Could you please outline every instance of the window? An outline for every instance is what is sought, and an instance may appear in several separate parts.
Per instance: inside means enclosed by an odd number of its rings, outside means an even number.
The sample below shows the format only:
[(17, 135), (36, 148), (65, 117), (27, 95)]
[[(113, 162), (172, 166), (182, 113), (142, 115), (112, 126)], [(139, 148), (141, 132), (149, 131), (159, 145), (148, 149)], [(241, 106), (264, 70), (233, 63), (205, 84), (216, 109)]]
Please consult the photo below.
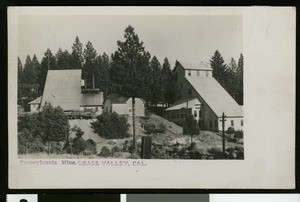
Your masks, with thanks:
[(191, 76), (191, 70), (188, 70), (188, 76)]
[(206, 77), (210, 76), (209, 75), (209, 71), (206, 71)]
[(183, 88), (183, 83), (180, 84), (181, 88)]
[(234, 126), (234, 120), (231, 120), (231, 126)]
[(197, 111), (194, 111), (194, 117), (197, 117)]
[(243, 126), (243, 120), (241, 120), (241, 126)]
[(192, 95), (192, 89), (188, 89), (188, 95)]
[(197, 76), (200, 76), (200, 72), (201, 71), (197, 70)]

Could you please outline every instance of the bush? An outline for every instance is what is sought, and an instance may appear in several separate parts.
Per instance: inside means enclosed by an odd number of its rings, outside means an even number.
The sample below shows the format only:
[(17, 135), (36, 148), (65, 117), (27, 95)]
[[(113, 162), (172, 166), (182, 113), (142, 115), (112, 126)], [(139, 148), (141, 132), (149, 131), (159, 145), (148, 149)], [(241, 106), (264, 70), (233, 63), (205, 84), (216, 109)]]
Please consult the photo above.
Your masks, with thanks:
[(63, 147), (62, 149), (61, 145), (57, 144), (53, 144), (55, 145), (51, 145), (50, 153), (55, 154), (62, 154), (63, 152)]
[(155, 127), (154, 132), (157, 133), (165, 133), (166, 131), (166, 126), (162, 123), (161, 123), (157, 126), (159, 127)]
[(38, 135), (37, 134), (34, 138), (33, 135), (27, 129), (23, 129), (23, 131), (18, 133), (18, 154), (37, 153), (46, 151), (46, 148), (44, 143), (43, 142), (42, 138)]
[(234, 137), (238, 139), (238, 140), (242, 138), (243, 138), (243, 131), (242, 130), (238, 130), (234, 132)]
[(113, 149), (114, 152), (120, 152), (122, 150), (118, 147), (120, 146), (114, 146)]
[(146, 132), (146, 134), (147, 134), (150, 135), (148, 134), (154, 133), (155, 127), (155, 125), (153, 124), (145, 123), (143, 126), (143, 127)]
[(87, 156), (87, 153), (95, 154), (97, 153), (97, 149), (96, 144), (92, 139), (89, 139), (85, 142), (87, 143), (87, 147), (84, 152), (86, 152), (85, 156), (86, 154)]
[(234, 132), (234, 128), (230, 127), (226, 130), (226, 134), (230, 134), (228, 135), (234, 134), (235, 130)]
[(214, 159), (221, 159), (228, 158), (228, 154), (227, 156), (226, 152), (224, 156), (222, 148), (216, 147), (212, 147), (207, 150), (207, 151), (214, 156)]
[(67, 116), (60, 107), (52, 107), (50, 103), (45, 103), (41, 111), (37, 113), (23, 115), (18, 117), (18, 137), (20, 140), (18, 146), (20, 146), (20, 154), (25, 147), (26, 152), (39, 152), (45, 150), (45, 143), (50, 146), (50, 142), (58, 142), (66, 140), (66, 138), (69, 132), (69, 124)]
[(127, 118), (123, 116), (119, 116), (116, 112), (111, 113), (107, 112), (105, 112), (98, 116), (97, 117), (97, 121), (91, 123), (91, 127), (93, 128), (94, 132), (98, 134), (99, 136), (104, 137), (110, 139), (122, 138), (129, 137), (128, 131), (129, 125), (127, 122)]
[(75, 138), (73, 142), (72, 149), (73, 147), (73, 153), (77, 155), (83, 152), (88, 146), (87, 147), (87, 143), (84, 139), (80, 138)]
[(106, 146), (104, 146), (104, 148), (103, 146), (99, 155), (105, 157), (107, 157), (111, 155), (111, 150)]

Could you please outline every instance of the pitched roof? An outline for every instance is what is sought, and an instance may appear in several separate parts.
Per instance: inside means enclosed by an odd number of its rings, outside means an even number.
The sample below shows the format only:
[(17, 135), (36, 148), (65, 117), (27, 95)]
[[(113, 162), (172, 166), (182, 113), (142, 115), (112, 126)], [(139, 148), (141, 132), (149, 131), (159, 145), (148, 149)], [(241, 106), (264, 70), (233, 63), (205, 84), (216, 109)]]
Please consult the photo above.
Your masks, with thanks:
[(44, 91), (42, 99), (42, 106), (46, 101), (50, 103), (55, 107), (59, 106), (63, 108), (63, 110), (79, 110), (81, 102), (81, 84), (80, 86), (81, 79), (81, 69), (72, 69), (68, 70), (48, 70)]
[(211, 67), (210, 62), (205, 62), (201, 61), (200, 63), (196, 64), (180, 61), (180, 62), (178, 61), (176, 62), (179, 62), (183, 68), (189, 70), (187, 69), (196, 70), (208, 70), (212, 71), (213, 69)]
[(227, 92), (213, 77), (203, 77), (199, 78), (193, 77), (186, 77), (187, 81), (191, 84), (198, 93), (205, 101), (210, 107), (218, 117), (221, 117), (223, 112), (224, 112), (226, 116), (243, 116), (242, 110), (242, 106), (238, 105), (238, 104)]
[(196, 104), (200, 104), (199, 100), (196, 98), (184, 98), (186, 99), (181, 99), (172, 104), (169, 108), (166, 109), (166, 111), (177, 110), (184, 108), (190, 108)]
[(37, 98), (28, 103), (29, 104), (40, 104), (41, 100), (41, 96)]
[(100, 92), (96, 94), (82, 94), (81, 97), (81, 105), (79, 106), (98, 106), (103, 105), (103, 94), (104, 93)]
[(114, 93), (111, 94), (107, 96), (106, 100), (108, 99), (112, 102), (110, 103), (121, 104), (123, 103), (124, 104), (127, 102), (128, 98), (126, 98), (118, 94)]

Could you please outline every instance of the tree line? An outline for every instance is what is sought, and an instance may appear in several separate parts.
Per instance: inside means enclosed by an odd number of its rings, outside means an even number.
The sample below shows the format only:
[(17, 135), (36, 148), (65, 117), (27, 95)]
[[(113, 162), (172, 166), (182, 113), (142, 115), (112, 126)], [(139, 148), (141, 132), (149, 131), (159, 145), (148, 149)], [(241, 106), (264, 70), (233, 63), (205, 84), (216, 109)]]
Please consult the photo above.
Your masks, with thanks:
[[(151, 56), (151, 54), (146, 50), (132, 26), (128, 26), (125, 30), (124, 38), (125, 42), (118, 41), (118, 50), (109, 56), (105, 53), (99, 55), (89, 40), (84, 48), (77, 35), (72, 46), (72, 51), (59, 49), (54, 55), (50, 49), (46, 50), (40, 63), (34, 53), (32, 58), (28, 54), (23, 65), (19, 57), (18, 61), (18, 104), (23, 105), (37, 97), (42, 95), (46, 79), (48, 69), (52, 70), (69, 69), (82, 69), (82, 77), (85, 81), (87, 88), (98, 88), (106, 95), (113, 92), (121, 93), (123, 96), (143, 98), (147, 103), (156, 104), (161, 102), (170, 105), (175, 102), (174, 76), (168, 58), (165, 58), (163, 64), (160, 63), (155, 55)], [(241, 54), (237, 64), (232, 57), (230, 64), (225, 63), (219, 51), (216, 51), (210, 61), (213, 71), (213, 75), (218, 81), (239, 104), (243, 104), (243, 55)]]
[[(77, 69), (82, 69), (82, 77), (85, 81), (87, 88), (98, 88), (106, 95), (116, 91), (114, 87), (117, 87), (110, 82), (110, 76), (115, 78), (112, 67), (116, 64), (117, 57), (114, 53), (109, 57), (106, 53), (98, 54), (89, 40), (84, 48), (78, 37), (76, 37), (72, 47), (72, 51), (70, 54), (68, 50), (63, 51), (60, 47), (55, 55), (50, 49), (46, 50), (40, 63), (34, 53), (32, 59), (28, 54), (23, 65), (19, 57), (18, 58), (18, 104), (23, 105), (23, 102), (28, 102), (42, 95), (44, 88), (48, 70)], [(144, 77), (139, 76), (141, 83), (134, 86), (142, 89), (140, 91), (145, 90), (142, 86), (147, 86), (147, 94), (139, 96), (154, 105), (162, 101), (172, 104), (175, 100), (173, 86), (174, 80), (170, 64), (166, 57), (162, 66), (156, 57), (156, 56), (151, 57), (148, 52), (147, 55), (144, 59), (145, 66), (141, 65), (140, 70)], [(128, 73), (130, 71), (124, 71)]]
[(217, 49), (214, 54), (210, 61), (211, 66), (213, 70), (213, 76), (223, 87), (236, 101), (239, 105), (243, 105), (243, 56), (241, 53), (237, 64), (233, 57), (229, 64), (225, 64), (223, 57), (221, 55)]

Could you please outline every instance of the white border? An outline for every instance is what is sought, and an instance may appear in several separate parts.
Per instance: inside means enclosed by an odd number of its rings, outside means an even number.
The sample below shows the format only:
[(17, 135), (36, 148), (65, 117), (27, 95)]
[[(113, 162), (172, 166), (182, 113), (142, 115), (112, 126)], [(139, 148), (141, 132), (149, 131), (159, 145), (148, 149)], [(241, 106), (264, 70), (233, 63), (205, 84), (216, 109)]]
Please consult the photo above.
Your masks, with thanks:
[[(291, 189), (295, 187), (295, 39), (295, 8), (250, 7), (246, 8), (198, 7), (179, 7), (175, 8), (167, 7), (62, 7), (8, 7), (8, 87), (9, 145), (9, 187), (17, 189), (24, 188), (45, 188), (49, 189), (64, 188), (195, 188), (238, 188)], [(243, 15), (244, 74), (245, 104), (244, 110), (245, 160), (240, 161), (216, 160), (209, 161), (181, 160), (147, 160), (147, 167), (96, 167), (70, 167), (50, 166), (20, 166), (17, 157), (17, 138), (16, 118), (17, 110), (16, 101), (17, 79), (18, 27), (18, 16), (23, 15), (63, 15), (69, 15)]]

